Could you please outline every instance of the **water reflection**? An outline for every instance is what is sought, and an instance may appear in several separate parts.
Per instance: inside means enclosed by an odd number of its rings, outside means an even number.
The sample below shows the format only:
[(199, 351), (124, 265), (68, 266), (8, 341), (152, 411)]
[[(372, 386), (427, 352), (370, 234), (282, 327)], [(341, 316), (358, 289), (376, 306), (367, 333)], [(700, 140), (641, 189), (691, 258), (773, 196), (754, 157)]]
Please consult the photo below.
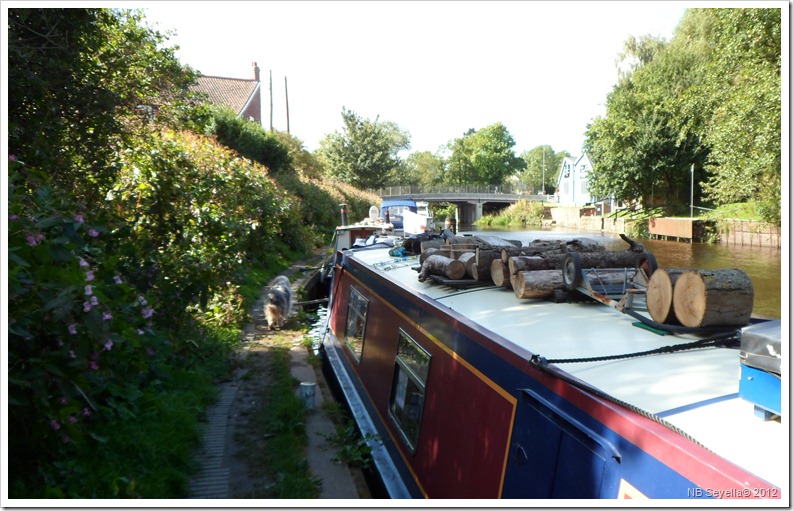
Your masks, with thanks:
[[(713, 244), (692, 243), (673, 241), (637, 239), (654, 255), (660, 268), (723, 269), (734, 268), (744, 270), (752, 281), (754, 292), (754, 314), (776, 318), (781, 318), (782, 299), (782, 278), (781, 267), (782, 251), (776, 248)], [(616, 234), (578, 231), (573, 229), (553, 227), (548, 229), (520, 231), (510, 230), (478, 230), (462, 231), (458, 234), (490, 234), (527, 243), (536, 239), (563, 239), (575, 237), (584, 237), (596, 240), (604, 244), (608, 250), (621, 250), (627, 248), (627, 244)], [(785, 293), (788, 291), (786, 282)]]

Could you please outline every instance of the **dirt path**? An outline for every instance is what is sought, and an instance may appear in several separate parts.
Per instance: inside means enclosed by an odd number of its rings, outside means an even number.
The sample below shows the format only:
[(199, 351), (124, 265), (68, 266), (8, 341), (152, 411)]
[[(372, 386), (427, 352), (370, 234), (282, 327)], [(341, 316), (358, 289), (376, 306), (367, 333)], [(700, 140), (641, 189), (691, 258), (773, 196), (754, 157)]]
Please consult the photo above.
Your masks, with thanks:
[[(238, 499), (263, 498), (273, 482), (267, 475), (266, 467), (260, 466), (249, 454), (263, 439), (249, 419), (257, 413), (261, 413), (260, 392), (269, 384), (267, 367), (275, 347), (290, 346), (291, 374), (301, 382), (315, 382), (317, 391), (314, 408), (308, 411), (306, 422), (308, 445), (306, 456), (311, 473), (320, 481), (321, 499), (356, 499), (369, 497), (363, 476), (358, 470), (334, 462), (335, 451), (326, 438), (336, 430), (322, 402), (332, 399), (321, 371), (309, 364), (308, 349), (303, 345), (304, 333), (293, 317), (280, 332), (268, 330), (260, 298), (252, 312), (253, 322), (245, 329), (243, 346), (236, 354), (236, 365), (231, 381), (221, 383), (218, 402), (207, 411), (207, 426), (203, 448), (197, 459), (203, 469), (191, 483), (191, 498), (220, 499)], [(318, 261), (298, 262), (283, 274), (288, 276)], [(299, 278), (293, 285), (294, 290), (302, 284)]]

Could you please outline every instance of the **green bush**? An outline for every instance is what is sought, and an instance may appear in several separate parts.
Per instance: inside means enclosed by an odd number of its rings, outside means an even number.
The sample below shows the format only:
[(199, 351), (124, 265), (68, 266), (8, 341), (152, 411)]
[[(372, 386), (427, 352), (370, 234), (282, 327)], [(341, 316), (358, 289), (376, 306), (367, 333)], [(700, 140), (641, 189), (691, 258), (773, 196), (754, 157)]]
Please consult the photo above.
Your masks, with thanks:
[(525, 200), (520, 200), (506, 208), (497, 215), (486, 215), (475, 222), (479, 227), (525, 226), (530, 225), (541, 225), (544, 214), (544, 204), (537, 202), (532, 202)]

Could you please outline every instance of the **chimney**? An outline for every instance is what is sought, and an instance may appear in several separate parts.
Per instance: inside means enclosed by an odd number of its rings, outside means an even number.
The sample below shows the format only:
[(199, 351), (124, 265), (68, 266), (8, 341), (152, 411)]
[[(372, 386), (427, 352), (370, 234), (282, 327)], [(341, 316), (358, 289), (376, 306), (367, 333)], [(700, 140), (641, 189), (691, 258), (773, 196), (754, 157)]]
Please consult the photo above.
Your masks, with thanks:
[(257, 82), (261, 81), (260, 80), (260, 69), (257, 65), (257, 62), (253, 62), (254, 80)]

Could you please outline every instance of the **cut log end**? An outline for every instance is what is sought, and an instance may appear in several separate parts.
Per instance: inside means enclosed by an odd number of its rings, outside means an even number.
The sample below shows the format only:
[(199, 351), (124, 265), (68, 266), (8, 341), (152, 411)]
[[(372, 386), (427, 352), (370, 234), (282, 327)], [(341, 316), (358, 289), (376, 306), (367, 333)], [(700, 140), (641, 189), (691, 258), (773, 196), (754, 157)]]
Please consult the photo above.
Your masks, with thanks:
[(747, 274), (741, 270), (727, 269), (729, 270), (693, 270), (681, 274), (674, 286), (673, 299), (673, 307), (675, 315), (681, 324), (690, 327), (698, 327), (728, 325), (742, 326), (748, 324), (753, 308), (754, 296), (752, 283)]

